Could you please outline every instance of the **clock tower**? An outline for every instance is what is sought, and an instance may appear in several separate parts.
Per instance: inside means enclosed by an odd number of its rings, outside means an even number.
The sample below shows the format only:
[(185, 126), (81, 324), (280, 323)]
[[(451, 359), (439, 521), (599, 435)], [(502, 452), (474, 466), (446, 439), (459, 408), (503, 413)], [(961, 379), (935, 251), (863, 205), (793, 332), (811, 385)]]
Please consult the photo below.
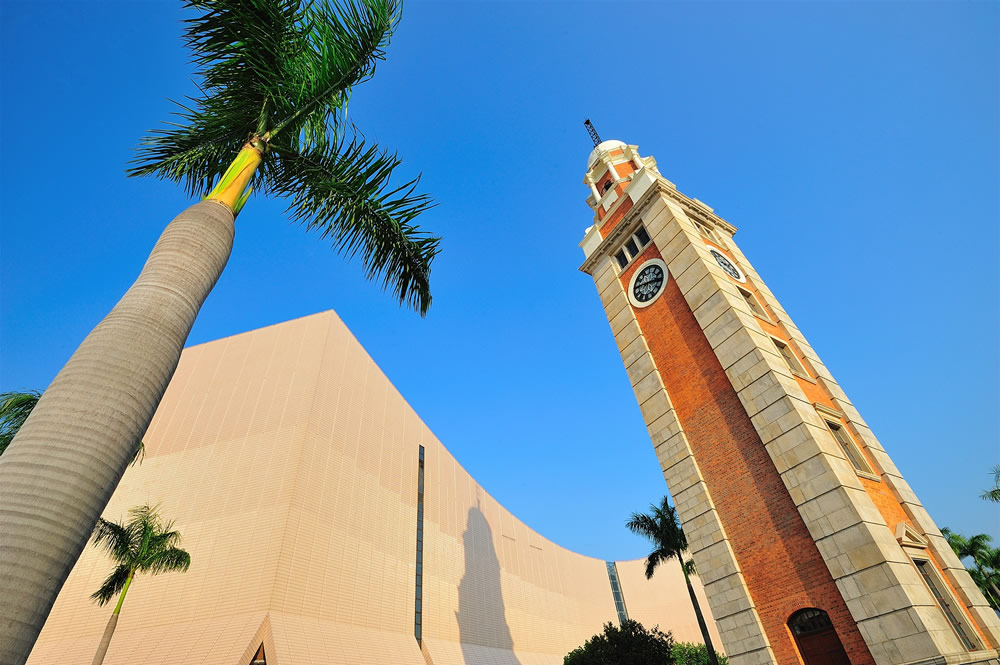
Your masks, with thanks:
[(735, 228), (702, 202), (683, 194), (659, 173), (655, 159), (640, 156), (635, 145), (596, 139), (584, 177), (594, 218), (581, 244), (586, 258), (580, 270), (592, 275), (686, 536), (731, 664), (873, 665), (999, 663), (1000, 622), (866, 422), (734, 241)]

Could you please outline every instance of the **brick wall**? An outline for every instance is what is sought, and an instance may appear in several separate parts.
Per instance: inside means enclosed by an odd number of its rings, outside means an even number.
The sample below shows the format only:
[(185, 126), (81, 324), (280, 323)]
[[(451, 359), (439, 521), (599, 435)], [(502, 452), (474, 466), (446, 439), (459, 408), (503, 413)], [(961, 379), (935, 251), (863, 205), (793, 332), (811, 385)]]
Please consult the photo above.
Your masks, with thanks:
[[(827, 611), (853, 664), (872, 664), (873, 660), (829, 572), (745, 410), (675, 281), (669, 278), (664, 295), (649, 307), (634, 312), (723, 522), (778, 663), (801, 663), (785, 621), (797, 609), (816, 607)], [(625, 288), (637, 267), (646, 259), (660, 257), (653, 245), (619, 277)]]

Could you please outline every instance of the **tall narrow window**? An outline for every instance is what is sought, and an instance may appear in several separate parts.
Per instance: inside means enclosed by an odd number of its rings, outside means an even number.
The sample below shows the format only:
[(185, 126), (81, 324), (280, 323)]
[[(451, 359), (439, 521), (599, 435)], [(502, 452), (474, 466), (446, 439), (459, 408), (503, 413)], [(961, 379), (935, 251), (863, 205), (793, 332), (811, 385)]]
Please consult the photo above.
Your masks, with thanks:
[(754, 315), (765, 320), (769, 320), (769, 318), (764, 311), (754, 294), (748, 290), (738, 287), (737, 289)]
[(789, 345), (782, 341), (772, 337), (772, 340), (779, 353), (783, 358), (790, 369), (795, 373), (808, 376)]
[(620, 584), (618, 577), (616, 563), (613, 561), (607, 561), (606, 565), (612, 590), (614, 601), (620, 624), (624, 623), (628, 620), (628, 616)]
[(640, 225), (625, 241), (620, 249), (614, 255), (620, 269), (624, 269), (628, 264), (638, 256), (642, 249), (651, 243), (651, 239), (644, 226)]
[(938, 604), (966, 649), (973, 651), (977, 649), (977, 645), (973, 642), (970, 631), (966, 629), (965, 622), (960, 619), (961, 611), (956, 605), (950, 594), (946, 592), (936, 570), (933, 569), (933, 564), (925, 560), (913, 559), (914, 563)]
[(615, 256), (620, 268), (624, 268), (629, 264), (629, 260), (625, 254), (624, 249), (617, 251)]
[(828, 427), (856, 471), (865, 474), (873, 474), (871, 467), (853, 440), (842, 425), (829, 420), (825, 420)]
[(415, 609), (414, 634), (419, 644), (422, 640), (422, 571), (423, 559), (422, 555), (423, 543), (424, 484), (425, 452), (424, 446), (420, 445), (419, 451), (417, 490), (417, 526), (416, 559)]

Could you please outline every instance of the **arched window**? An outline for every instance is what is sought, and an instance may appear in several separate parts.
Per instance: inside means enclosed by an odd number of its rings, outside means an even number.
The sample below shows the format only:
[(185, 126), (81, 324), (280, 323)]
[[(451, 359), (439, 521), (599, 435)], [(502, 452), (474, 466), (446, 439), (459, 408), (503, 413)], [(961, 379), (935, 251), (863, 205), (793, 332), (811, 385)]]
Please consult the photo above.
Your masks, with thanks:
[(850, 665), (850, 662), (828, 614), (823, 610), (816, 608), (807, 608), (796, 611), (788, 620), (788, 625), (800, 654), (805, 665)]

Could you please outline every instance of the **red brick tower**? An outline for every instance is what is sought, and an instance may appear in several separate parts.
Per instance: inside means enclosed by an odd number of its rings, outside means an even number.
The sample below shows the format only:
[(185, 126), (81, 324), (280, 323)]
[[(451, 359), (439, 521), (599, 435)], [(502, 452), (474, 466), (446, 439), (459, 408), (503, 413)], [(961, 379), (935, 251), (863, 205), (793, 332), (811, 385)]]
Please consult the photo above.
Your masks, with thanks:
[(733, 240), (736, 229), (701, 202), (683, 195), (658, 172), (655, 160), (620, 141), (604, 141), (591, 152), (584, 181), (592, 191), (587, 201), (596, 215), (581, 244), (587, 259), (580, 268), (594, 279), (668, 485), (681, 519), (727, 653), (732, 664), (831, 665), (999, 663), (1000, 622), (878, 440)]

